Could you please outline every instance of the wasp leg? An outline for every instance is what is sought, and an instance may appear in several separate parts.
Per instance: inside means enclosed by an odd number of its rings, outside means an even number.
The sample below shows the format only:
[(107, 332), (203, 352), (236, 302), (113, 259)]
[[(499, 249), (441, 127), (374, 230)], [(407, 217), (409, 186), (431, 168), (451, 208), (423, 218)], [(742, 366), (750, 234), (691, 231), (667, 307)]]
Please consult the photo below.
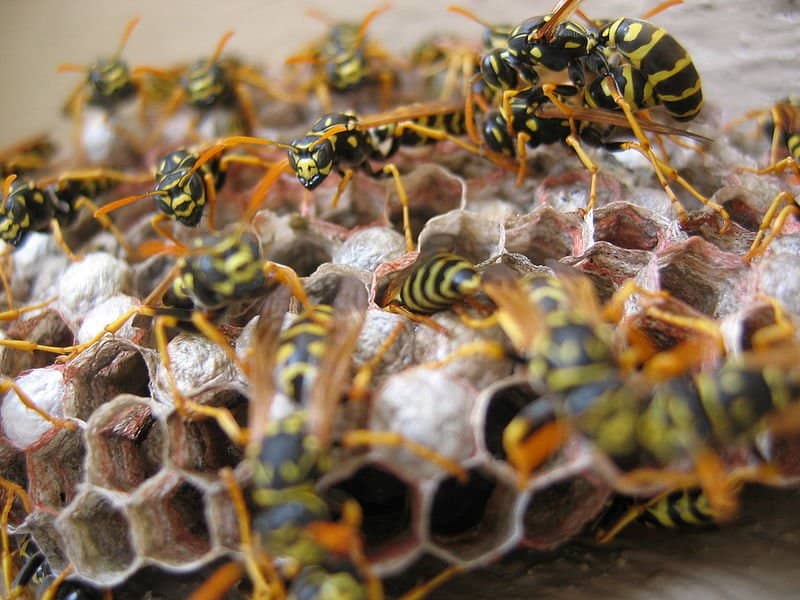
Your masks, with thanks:
[(0, 380), (0, 394), (10, 390), (14, 392), (20, 401), (24, 406), (38, 414), (41, 418), (47, 421), (57, 428), (75, 430), (78, 428), (78, 424), (70, 420), (61, 419), (53, 416), (42, 409), (11, 379)]
[[(795, 196), (788, 192), (782, 190), (773, 200), (763, 218), (755, 238), (748, 252), (743, 256), (744, 260), (749, 261), (758, 255), (764, 252), (769, 245), (778, 235), (782, 229), (787, 218), (792, 214), (800, 214), (800, 209), (797, 205)], [(776, 216), (777, 209), (782, 203), (786, 204)], [(769, 234), (765, 233), (769, 228)]]
[(402, 306), (395, 304), (389, 304), (383, 308), (384, 310), (403, 316), (410, 320), (427, 326), (444, 335), (449, 336), (451, 332), (428, 316), (415, 313)]
[[(250, 525), (251, 521), (242, 491), (230, 468), (225, 468), (220, 471), (220, 476), (228, 490), (237, 516), (242, 552), (246, 571), (253, 587), (253, 597), (266, 599), (277, 598), (285, 598), (285, 590), (271, 560), (259, 560), (257, 549), (254, 543)], [(196, 600), (204, 600), (204, 596), (199, 596)]]
[(416, 586), (411, 590), (402, 596), (399, 600), (422, 600), (434, 590), (450, 580), (457, 575), (463, 572), (463, 566), (455, 565), (444, 570), (432, 579)]
[(217, 569), (196, 589), (192, 593), (187, 600), (218, 600), (222, 599), (224, 594), (228, 591), (241, 579), (244, 572), (242, 567), (237, 562), (230, 562), (224, 564)]
[(761, 328), (753, 334), (751, 341), (753, 349), (757, 351), (764, 351), (770, 348), (784, 344), (789, 344), (794, 342), (796, 330), (795, 326), (786, 314), (786, 312), (778, 300), (771, 296), (761, 295), (761, 298), (772, 307), (774, 316), (774, 323)]
[(466, 483), (468, 479), (468, 472), (456, 462), (419, 443), (407, 438), (396, 432), (384, 432), (368, 430), (353, 430), (344, 434), (341, 440), (342, 445), (349, 448), (361, 446), (378, 445), (383, 446), (402, 447), (423, 459), (435, 464), (456, 478), (462, 483)]
[(280, 283), (286, 286), (292, 294), (300, 303), (305, 311), (313, 315), (313, 305), (307, 295), (299, 278), (292, 268), (269, 261), (264, 264), (263, 269), (265, 277), (272, 276)]
[(230, 361), (234, 364), (244, 373), (246, 368), (222, 331), (211, 322), (206, 314), (200, 311), (194, 311), (191, 316), (191, 320), (200, 332), (222, 349)]
[(54, 580), (51, 584), (45, 591), (41, 598), (43, 600), (55, 600), (58, 590), (61, 585), (72, 572), (73, 570), (73, 565), (68, 565)]
[(43, 302), (9, 310), (0, 312), (0, 321), (10, 321), (16, 319), (23, 314), (46, 307), (56, 300), (56, 296)]
[(13, 592), (14, 585), (13, 576), (12, 554), (8, 534), (8, 523), (10, 514), (16, 497), (20, 499), (24, 509), (28, 514), (31, 510), (31, 502), (29, 496), (22, 487), (17, 484), (0, 476), (0, 487), (5, 490), (5, 497), (2, 510), (0, 514), (0, 550), (2, 553), (2, 568), (4, 589)]
[(503, 447), (510, 463), (517, 473), (518, 487), (524, 489), (534, 471), (566, 444), (571, 431), (567, 423), (561, 419), (557, 419), (537, 424), (535, 430), (531, 431), (530, 423), (521, 417), (517, 417), (506, 426), (503, 432)]
[(220, 427), (233, 442), (240, 446), (245, 446), (248, 439), (247, 431), (240, 427), (232, 414), (227, 408), (209, 406), (195, 402), (187, 398), (179, 389), (171, 369), (171, 360), (168, 354), (166, 328), (177, 324), (177, 318), (165, 316), (158, 316), (155, 321), (154, 332), (157, 349), (168, 380), (176, 410), (184, 417), (192, 419), (199, 415), (205, 417), (214, 419)]
[(394, 179), (395, 184), (402, 210), (403, 228), (406, 246), (406, 251), (411, 252), (415, 250), (415, 244), (412, 235), (410, 221), (409, 205), (407, 195), (397, 168), (393, 163), (387, 163), (380, 171), (391, 175)]
[(589, 212), (593, 210), (596, 199), (596, 192), (597, 180), (599, 169), (595, 163), (590, 158), (583, 148), (579, 140), (578, 136), (570, 134), (565, 140), (565, 143), (571, 147), (578, 157), (583, 166), (589, 171), (591, 175), (589, 193), (589, 197), (586, 208), (581, 211), (584, 217)]
[[(127, 256), (132, 257), (134, 253), (133, 249), (128, 241), (122, 233), (114, 224), (109, 217), (103, 214), (96, 217), (103, 228), (110, 232), (117, 241)], [(88, 198), (82, 197), (75, 202), (75, 208), (79, 209), (84, 206), (88, 208), (93, 214), (99, 210), (99, 207), (92, 201)]]
[(406, 322), (399, 322), (393, 329), (372, 357), (359, 367), (353, 379), (353, 383), (348, 396), (352, 401), (362, 401), (366, 399), (368, 395), (369, 386), (375, 368), (398, 338), (405, 328)]
[(333, 198), (331, 204), (332, 208), (336, 208), (341, 197), (341, 196), (354, 175), (354, 171), (351, 169), (346, 169), (340, 180)]
[(65, 241), (63, 235), (59, 222), (55, 218), (51, 220), (50, 225), (54, 240), (58, 246), (72, 262), (78, 262), (82, 260), (82, 256), (74, 254)]
[(709, 206), (720, 214), (724, 221), (720, 231), (724, 232), (730, 226), (730, 216), (724, 208), (702, 195), (682, 177), (666, 162), (659, 159), (653, 151), (648, 139), (638, 122), (629, 104), (624, 98), (620, 92), (613, 77), (609, 74), (606, 79), (614, 101), (624, 114), (638, 143), (630, 143), (621, 145), (626, 148), (639, 150), (650, 162), (661, 185), (674, 207), (681, 221), (686, 220), (686, 212), (671, 188), (667, 180), (667, 175), (676, 181), (693, 196), (704, 205)]
[(502, 360), (508, 356), (508, 352), (501, 343), (484, 340), (477, 340), (462, 345), (447, 356), (441, 359), (424, 363), (425, 368), (437, 369), (441, 368), (461, 358), (479, 355), (496, 360)]

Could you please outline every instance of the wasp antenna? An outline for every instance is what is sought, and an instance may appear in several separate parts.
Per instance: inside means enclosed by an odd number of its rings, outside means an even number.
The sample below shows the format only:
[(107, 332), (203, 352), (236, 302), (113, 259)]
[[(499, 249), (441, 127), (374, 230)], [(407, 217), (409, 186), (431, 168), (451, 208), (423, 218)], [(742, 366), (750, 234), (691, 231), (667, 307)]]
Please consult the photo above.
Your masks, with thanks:
[(142, 19), (138, 16), (131, 19), (126, 25), (121, 36), (119, 43), (116, 50), (113, 55), (114, 60), (118, 59), (125, 47), (133, 31), (140, 21)]
[(199, 170), (204, 164), (222, 152), (227, 148), (237, 145), (248, 144), (257, 145), (274, 146), (291, 150), (292, 146), (264, 138), (248, 136), (232, 136), (221, 140), (204, 151), (200, 154), (192, 167), (182, 179), (182, 182)]
[(644, 13), (641, 18), (646, 20), (659, 13), (673, 6), (679, 5), (683, 3), (683, 0), (666, 0), (652, 9)]
[(488, 28), (492, 28), (489, 24), (481, 19), (473, 12), (461, 6), (455, 5), (451, 5), (447, 7), (447, 10), (454, 13), (459, 14), (473, 21), (482, 26)]
[(146, 193), (122, 198), (108, 204), (95, 211), (93, 216), (96, 218), (102, 216), (120, 208), (146, 198), (161, 195), (166, 195), (166, 193), (162, 191), (151, 191)]
[(323, 12), (316, 8), (308, 8), (305, 12), (306, 15), (323, 23), (327, 25), (331, 25), (332, 21), (331, 17)]
[(72, 72), (86, 72), (87, 68), (83, 65), (76, 64), (72, 63), (65, 63), (60, 65), (57, 69), (57, 73)]
[(4, 199), (8, 197), (10, 188), (13, 182), (16, 180), (17, 176), (16, 174), (9, 174), (3, 182), (3, 186), (2, 191)]
[(393, 5), (389, 2), (387, 2), (382, 5), (374, 9), (367, 14), (362, 21), (356, 33), (356, 38), (359, 40), (363, 39), (367, 29), (371, 23), (376, 17), (390, 9)]
[[(344, 132), (348, 131), (348, 126), (344, 124), (338, 124), (327, 128), (311, 143), (309, 147), (313, 148), (334, 136)], [(293, 149), (293, 146), (287, 145), (287, 149)]]
[(213, 53), (209, 58), (207, 63), (207, 67), (211, 67), (219, 58), (224, 48), (229, 41), (233, 36), (235, 32), (233, 30), (229, 30), (222, 35), (215, 48)]

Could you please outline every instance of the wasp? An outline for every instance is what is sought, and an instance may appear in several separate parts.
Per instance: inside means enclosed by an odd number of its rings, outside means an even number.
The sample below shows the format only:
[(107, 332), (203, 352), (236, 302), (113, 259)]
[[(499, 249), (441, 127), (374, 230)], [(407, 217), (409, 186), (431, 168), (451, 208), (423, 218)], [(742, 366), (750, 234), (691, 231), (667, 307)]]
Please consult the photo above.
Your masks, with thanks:
[(425, 315), (434, 313), (448, 308), (479, 291), (481, 282), (480, 274), (472, 263), (463, 257), (447, 252), (437, 252), (429, 257), (419, 260), (411, 272), (405, 277), (397, 290), (391, 293), (389, 303), (403, 308), (412, 313)]
[(206, 150), (191, 170), (196, 171), (206, 162), (229, 147), (241, 144), (276, 146), (288, 150), (288, 158), (272, 166), (255, 189), (247, 214), (253, 216), (265, 194), (283, 172), (292, 172), (305, 189), (314, 190), (334, 171), (342, 175), (333, 202), (334, 206), (357, 170), (371, 177), (380, 178), (392, 176), (403, 211), (403, 227), (408, 250), (413, 250), (414, 245), (411, 233), (408, 200), (397, 166), (389, 162), (378, 168), (373, 168), (371, 161), (385, 162), (403, 145), (417, 145), (434, 143), (441, 140), (449, 140), (472, 153), (481, 154), (478, 149), (457, 137), (465, 130), (461, 104), (446, 104), (432, 103), (413, 105), (362, 119), (351, 113), (332, 113), (321, 117), (314, 122), (306, 135), (287, 144), (263, 138), (236, 136), (223, 139)]
[(227, 31), (219, 40), (212, 54), (207, 59), (201, 59), (182, 69), (168, 71), (146, 67), (137, 68), (136, 72), (146, 73), (168, 82), (178, 79), (177, 85), (163, 108), (160, 121), (154, 129), (155, 133), (162, 132), (167, 121), (183, 104), (197, 112), (196, 117), (190, 125), (190, 131), (197, 135), (198, 121), (218, 109), (235, 116), (234, 122), (220, 120), (218, 124), (209, 120), (213, 129), (201, 137), (210, 137), (242, 133), (252, 135), (260, 124), (251, 90), (260, 90), (272, 98), (296, 104), (299, 99), (278, 89), (257, 69), (234, 57), (221, 57), (223, 50), (233, 36), (234, 31)]
[[(351, 353), (363, 323), (367, 300), (363, 284), (353, 279), (342, 278), (332, 305), (325, 305), (320, 325), (327, 329), (327, 343), (314, 359), (319, 365), (316, 374), (303, 386), (304, 408), (277, 420), (269, 421), (270, 404), (276, 390), (272, 369), (290, 369), (294, 361), (280, 361), (290, 340), (295, 345), (308, 331), (290, 328), (285, 335), (280, 335), (280, 320), (286, 309), (285, 294), (278, 293), (268, 298), (261, 313), (253, 339), (252, 362), (249, 369), (252, 399), (250, 406), (248, 455), (253, 465), (253, 488), (249, 494), (255, 511), (251, 519), (242, 493), (230, 472), (223, 473), (239, 517), (241, 534), (246, 556), (244, 567), (257, 593), (282, 588), (281, 576), (291, 580), (289, 596), (309, 593), (313, 599), (323, 583), (345, 590), (348, 598), (383, 598), (380, 582), (369, 573), (358, 529), (361, 511), (353, 501), (344, 502), (342, 522), (333, 522), (327, 501), (317, 490), (317, 482), (331, 467), (331, 443), (348, 447), (370, 444), (402, 445), (463, 476), (463, 471), (449, 460), (396, 435), (351, 429), (332, 441), (332, 428), (336, 410), (346, 385)], [(260, 569), (256, 549), (281, 559), (281, 573)], [(215, 594), (223, 591), (212, 581)], [(279, 373), (278, 381), (287, 379)]]
[(57, 146), (49, 134), (43, 133), (18, 142), (7, 148), (0, 150), (0, 175), (4, 178), (12, 174), (21, 175), (42, 169), (48, 166), (57, 150)]
[[(376, 18), (392, 7), (388, 3), (369, 11), (359, 23), (343, 22), (329, 25), (329, 31), (324, 37), (313, 43), (306, 49), (286, 59), (286, 64), (296, 64), (309, 63), (313, 66), (313, 75), (308, 87), (314, 90), (324, 111), (329, 112), (333, 109), (330, 93), (343, 94), (359, 89), (369, 84), (379, 82), (381, 105), (385, 107), (396, 81), (396, 75), (390, 65), (390, 56), (382, 46), (367, 37), (367, 29)], [(307, 11), (311, 15), (327, 23), (331, 20), (316, 11)]]
[[(615, 482), (620, 489), (633, 490), (642, 485), (661, 485), (674, 489), (698, 486), (706, 493), (718, 519), (728, 519), (735, 508), (735, 493), (742, 480), (769, 481), (768, 469), (730, 475), (718, 455), (720, 451), (753, 438), (771, 418), (778, 418), (798, 396), (800, 381), (798, 373), (744, 359), (729, 358), (710, 370), (669, 376), (655, 383), (624, 373), (611, 345), (597, 338), (596, 326), (587, 330), (576, 329), (575, 317), (559, 327), (565, 318), (563, 311), (542, 314), (540, 305), (530, 299), (530, 291), (513, 279), (484, 281), (484, 290), (500, 308), (499, 322), (528, 362), (533, 381), (542, 381), (552, 396), (548, 402), (529, 405), (504, 430), (504, 445), (510, 459), (526, 479), (565, 439), (571, 429), (586, 437), (625, 471)], [(692, 459), (695, 472), (689, 473), (668, 470), (678, 459)], [(531, 331), (532, 320), (545, 332)]]
[[(146, 83), (144, 79), (121, 58), (122, 51), (140, 20), (137, 16), (126, 24), (115, 52), (109, 58), (102, 58), (88, 66), (67, 63), (60, 66), (58, 72), (78, 72), (86, 74), (86, 79), (78, 85), (65, 104), (65, 112), (72, 117), (77, 145), (82, 153), (87, 153), (92, 161), (105, 163), (112, 151), (115, 139), (125, 143), (127, 152), (133, 151), (138, 156), (143, 154), (141, 140), (134, 130), (120, 124), (120, 112), (137, 96), (141, 102), (138, 128), (142, 127), (146, 111), (146, 103), (155, 99), (155, 93)], [(99, 110), (99, 120), (86, 114), (86, 106)]]
[(715, 515), (707, 495), (698, 487), (664, 492), (644, 501), (622, 496), (616, 498), (601, 519), (596, 529), (596, 538), (602, 544), (610, 541), (631, 523), (638, 522), (650, 527), (693, 530), (705, 530), (715, 528)]
[[(599, 168), (589, 156), (584, 147), (584, 143), (611, 151), (618, 151), (631, 149), (642, 153), (670, 177), (676, 181), (702, 203), (720, 213), (727, 222), (729, 218), (724, 208), (705, 197), (669, 165), (651, 155), (638, 143), (628, 140), (619, 140), (620, 136), (632, 136), (627, 120), (619, 113), (600, 107), (575, 108), (564, 105), (560, 100), (581, 94), (577, 87), (569, 85), (561, 85), (548, 89), (543, 86), (519, 92), (512, 97), (508, 104), (510, 114), (501, 109), (491, 110), (484, 117), (482, 128), (483, 141), (492, 151), (510, 158), (518, 158), (518, 183), (525, 175), (527, 149), (559, 142), (570, 147), (591, 175), (586, 212), (593, 208), (596, 198), (596, 186)], [(642, 129), (662, 134), (682, 136), (700, 140), (705, 138), (696, 134), (649, 120), (640, 119)], [(686, 218), (686, 212), (666, 181), (662, 181), (664, 189), (682, 220)], [(557, 98), (558, 107), (551, 102), (552, 98)]]
[(95, 217), (101, 217), (124, 206), (146, 198), (154, 198), (159, 213), (151, 219), (152, 228), (162, 236), (177, 243), (172, 233), (161, 225), (163, 221), (172, 219), (188, 227), (198, 226), (207, 203), (209, 207), (209, 224), (214, 229), (217, 194), (225, 183), (228, 168), (232, 164), (239, 164), (262, 167), (269, 167), (269, 163), (255, 156), (238, 154), (215, 157), (198, 165), (198, 161), (202, 153), (202, 148), (180, 148), (166, 154), (159, 160), (154, 172), (155, 185), (152, 190), (146, 193), (125, 197), (109, 203), (94, 212)]
[[(72, 261), (80, 260), (69, 248), (63, 238), (62, 228), (71, 224), (82, 207), (86, 207), (93, 211), (99, 210), (93, 200), (98, 196), (123, 183), (140, 181), (139, 177), (118, 171), (99, 169), (80, 171), (68, 171), (54, 178), (37, 181), (20, 178), (13, 174), (8, 176), (3, 183), (3, 203), (0, 209), (0, 239), (15, 247), (23, 243), (29, 233), (50, 230), (57, 243)], [(100, 216), (100, 223), (116, 237), (122, 247), (129, 252), (130, 247), (124, 237), (109, 220)]]

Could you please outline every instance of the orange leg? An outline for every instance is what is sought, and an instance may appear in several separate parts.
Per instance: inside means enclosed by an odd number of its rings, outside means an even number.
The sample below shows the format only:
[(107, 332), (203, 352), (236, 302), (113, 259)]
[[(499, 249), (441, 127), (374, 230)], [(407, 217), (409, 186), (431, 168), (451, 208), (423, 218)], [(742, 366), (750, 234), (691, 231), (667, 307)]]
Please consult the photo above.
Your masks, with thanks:
[(435, 464), (456, 478), (462, 483), (466, 483), (468, 479), (468, 472), (456, 462), (415, 441), (409, 439), (395, 432), (383, 432), (368, 430), (353, 430), (344, 434), (341, 440), (342, 445), (349, 448), (368, 445), (374, 445), (402, 447), (423, 459)]

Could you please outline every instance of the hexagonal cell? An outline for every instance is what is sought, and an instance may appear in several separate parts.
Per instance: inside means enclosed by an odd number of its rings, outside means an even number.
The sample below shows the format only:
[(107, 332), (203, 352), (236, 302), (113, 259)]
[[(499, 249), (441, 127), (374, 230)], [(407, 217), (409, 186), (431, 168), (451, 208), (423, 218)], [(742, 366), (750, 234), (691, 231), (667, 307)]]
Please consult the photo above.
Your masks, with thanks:
[(585, 225), (577, 214), (560, 212), (549, 206), (542, 206), (528, 214), (510, 220), (506, 227), (506, 251), (525, 255), (533, 264), (543, 264), (549, 259), (558, 260), (566, 256), (580, 254), (587, 245)]
[(704, 314), (717, 318), (736, 310), (742, 305), (742, 294), (750, 274), (747, 266), (739, 256), (721, 251), (715, 246), (698, 237), (693, 237), (683, 243), (675, 244), (658, 256), (658, 266), (661, 288)]
[[(192, 473), (213, 475), (222, 467), (235, 467), (243, 458), (243, 450), (237, 446), (219, 426), (215, 419), (186, 419), (175, 410), (169, 416), (166, 422), (168, 445), (168, 459), (170, 465)], [(222, 390), (205, 404), (213, 406), (227, 408), (241, 427), (246, 425), (248, 409), (248, 399), (234, 390)]]
[(381, 263), (395, 259), (404, 254), (405, 250), (403, 235), (396, 231), (387, 227), (368, 227), (352, 233), (335, 252), (333, 256), (333, 264), (344, 264), (370, 271), (374, 271)]
[[(466, 460), (475, 453), (475, 442), (469, 418), (477, 392), (465, 381), (433, 369), (417, 367), (389, 376), (382, 387), (373, 397), (372, 412), (369, 418), (369, 429), (381, 432), (395, 432), (456, 461)], [(443, 472), (439, 466), (414, 454), (402, 447), (374, 445), (370, 450), (370, 456), (391, 464), (415, 480), (439, 476)]]
[(76, 574), (86, 578), (99, 585), (111, 586), (125, 579), (134, 570), (136, 555), (130, 533), (130, 524), (121, 507), (117, 506), (112, 499), (93, 489), (86, 489), (60, 514), (55, 523), (63, 538), (67, 557), (73, 564)]
[[(433, 217), (463, 208), (465, 187), (464, 181), (439, 165), (422, 162), (415, 165), (403, 178), (403, 183), (408, 195), (412, 236), (416, 237)], [(402, 212), (400, 203), (397, 198), (396, 189), (392, 188), (389, 206), (389, 212), (390, 220), (398, 231), (402, 231)]]
[[(430, 317), (447, 331), (449, 335), (444, 335), (431, 327), (423, 326), (415, 330), (413, 350), (413, 358), (416, 363), (423, 364), (444, 359), (466, 344), (482, 340), (508, 346), (508, 338), (500, 327), (477, 330), (464, 324), (458, 315), (450, 311), (442, 311)], [(461, 356), (456, 360), (437, 368), (438, 372), (455, 380), (467, 382), (480, 389), (510, 375), (519, 363), (509, 358), (490, 358), (481, 353), (476, 353), (471, 356)]]
[(423, 255), (441, 251), (452, 252), (467, 259), (476, 264), (498, 256), (502, 253), (505, 247), (505, 228), (498, 222), (492, 222), (485, 217), (469, 211), (461, 210), (453, 210), (432, 218), (428, 221), (419, 236), (419, 250)]
[(98, 408), (87, 425), (87, 443), (89, 452), (87, 466), (89, 483), (124, 492), (131, 491), (160, 470), (165, 450), (164, 425), (158, 418), (155, 404), (148, 399), (127, 395), (122, 395)]
[(594, 244), (580, 257), (568, 258), (564, 262), (571, 265), (588, 276), (594, 285), (598, 297), (601, 302), (608, 301), (621, 283), (628, 279), (636, 277), (644, 270), (648, 269), (654, 261), (654, 255), (648, 251), (632, 249), (621, 248), (607, 242), (601, 241)]
[[(38, 344), (61, 347), (73, 344), (73, 333), (63, 318), (56, 310), (47, 309), (41, 313), (26, 319), (18, 319), (12, 323), (2, 337), (6, 339), (25, 340)], [(3, 346), (0, 350), (0, 372), (12, 378), (24, 371), (44, 367), (54, 363), (54, 354), (37, 350), (32, 352), (23, 352)]]
[(503, 446), (502, 439), (505, 428), (518, 413), (523, 408), (540, 396), (525, 379), (517, 377), (499, 381), (481, 392), (476, 405), (474, 421), (476, 432), (480, 447), (496, 459), (505, 461), (507, 455)]
[(125, 340), (112, 338), (107, 338), (87, 349), (67, 365), (66, 371), (76, 389), (74, 404), (68, 411), (83, 420), (88, 420), (94, 411), (102, 404), (111, 400), (122, 393), (138, 396), (147, 396), (151, 373), (158, 359), (153, 351), (139, 347)]
[(28, 492), (34, 505), (58, 512), (73, 500), (77, 492), (76, 488), (83, 479), (86, 450), (82, 431), (63, 429), (43, 445), (27, 451), (27, 467), (29, 483)]
[(209, 529), (206, 521), (204, 491), (174, 472), (163, 471), (160, 475), (140, 487), (128, 508), (133, 536), (142, 555), (164, 565), (188, 569), (208, 559), (206, 555), (211, 549)]
[(430, 543), (434, 552), (450, 562), (474, 566), (491, 562), (516, 545), (518, 538), (513, 516), (513, 508), (519, 492), (511, 485), (500, 479), (482, 466), (469, 470), (469, 481), (463, 485), (453, 478), (446, 478), (439, 482), (434, 491), (426, 518)]
[(387, 468), (377, 463), (367, 463), (345, 478), (335, 482), (325, 491), (335, 501), (343, 496), (356, 500), (360, 505), (363, 515), (362, 531), (364, 538), (366, 554), (371, 563), (391, 562), (399, 556), (415, 550), (421, 543), (415, 532), (415, 515), (418, 509), (420, 499), (414, 486)]
[[(239, 372), (222, 348), (202, 334), (186, 332), (180, 332), (171, 339), (167, 345), (171, 366), (171, 372), (179, 392), (196, 401), (202, 402), (201, 394), (208, 392), (212, 395), (221, 387), (229, 386), (239, 376)], [(163, 363), (159, 362), (151, 388), (155, 399), (168, 405), (174, 404), (172, 389)]]
[(546, 550), (554, 548), (578, 534), (588, 522), (598, 515), (603, 508), (611, 492), (609, 487), (590, 474), (579, 474), (531, 491), (524, 502), (522, 516), (525, 544), (537, 549)]
[(669, 234), (669, 221), (663, 217), (641, 207), (636, 206), (626, 202), (615, 202), (597, 209), (594, 213), (594, 242), (604, 241), (622, 248), (638, 250), (653, 250), (661, 243), (666, 242)]

